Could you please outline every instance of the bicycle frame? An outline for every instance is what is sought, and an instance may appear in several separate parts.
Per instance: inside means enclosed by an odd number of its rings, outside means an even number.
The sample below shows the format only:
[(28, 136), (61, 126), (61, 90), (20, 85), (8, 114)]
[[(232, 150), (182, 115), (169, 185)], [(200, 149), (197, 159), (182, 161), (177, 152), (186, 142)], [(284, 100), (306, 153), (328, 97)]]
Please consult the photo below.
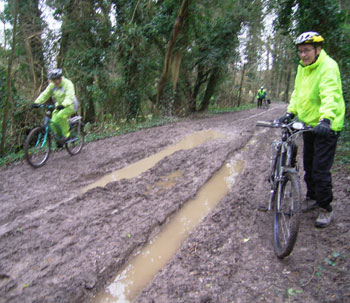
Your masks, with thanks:
[[(268, 208), (269, 211), (274, 208), (274, 203), (276, 195), (280, 195), (281, 193), (279, 189), (282, 188), (278, 185), (284, 182), (284, 176), (286, 172), (297, 174), (297, 168), (293, 161), (294, 157), (296, 157), (297, 147), (294, 142), (295, 138), (301, 133), (306, 131), (310, 131), (310, 127), (305, 127), (304, 125), (299, 129), (293, 129), (291, 124), (282, 124), (282, 125), (260, 122), (256, 125), (265, 126), (275, 128), (282, 128), (282, 134), (281, 139), (275, 140), (272, 144), (271, 160), (269, 180), (271, 186), (270, 197)], [(294, 147), (296, 150), (292, 151)]]
[[(46, 143), (47, 137), (49, 134), (49, 133), (53, 135), (56, 140), (58, 141), (62, 138), (60, 136), (55, 133), (51, 126), (52, 125), (53, 125), (58, 129), (61, 134), (62, 132), (61, 127), (51, 119), (52, 112), (48, 110), (45, 114), (44, 123), (43, 122), (43, 127), (45, 127), (45, 137), (43, 143), (44, 144)], [(51, 108), (49, 106), (45, 106), (49, 109)], [(42, 107), (45, 107), (43, 104)]]

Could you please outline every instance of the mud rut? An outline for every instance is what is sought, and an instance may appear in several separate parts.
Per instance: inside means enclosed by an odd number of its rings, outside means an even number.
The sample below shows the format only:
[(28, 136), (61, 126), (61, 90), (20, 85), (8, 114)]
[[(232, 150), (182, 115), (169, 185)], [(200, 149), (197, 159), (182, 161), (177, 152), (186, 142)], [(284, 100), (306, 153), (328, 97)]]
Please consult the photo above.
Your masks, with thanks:
[[(267, 201), (268, 189), (265, 179), (271, 142), (279, 133), (254, 128), (256, 120), (271, 120), (285, 111), (285, 105), (274, 105), (269, 111), (253, 110), (187, 121), (137, 132), (88, 144), (80, 155), (72, 158), (64, 151), (53, 154), (44, 168), (34, 170), (24, 163), (0, 169), (0, 302), (90, 302), (95, 294), (109, 284), (118, 272), (135, 254), (167, 224), (178, 210), (183, 207), (225, 162), (239, 153), (246, 166), (234, 186), (215, 208), (190, 235), (175, 255), (133, 302), (350, 302), (350, 286), (349, 209), (349, 176), (334, 174), (336, 219), (332, 227), (320, 231), (312, 228), (317, 212), (304, 215), (298, 240), (292, 256), (283, 261), (278, 261), (273, 254), (271, 242), (271, 219), (269, 214), (257, 212), (256, 206)], [(174, 152), (137, 177), (109, 183), (105, 188), (94, 188), (82, 194), (81, 189), (109, 173), (157, 153), (192, 133), (204, 130), (213, 130), (226, 135), (216, 140), (208, 141), (192, 149)], [(168, 189), (161, 186), (164, 176), (169, 176), (181, 170)]]

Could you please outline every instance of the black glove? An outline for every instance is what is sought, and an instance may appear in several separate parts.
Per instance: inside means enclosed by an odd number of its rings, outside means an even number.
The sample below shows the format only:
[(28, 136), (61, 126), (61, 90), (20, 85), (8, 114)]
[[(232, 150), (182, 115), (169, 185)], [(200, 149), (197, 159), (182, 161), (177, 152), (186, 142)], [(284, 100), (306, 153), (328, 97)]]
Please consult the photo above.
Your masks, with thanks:
[(289, 124), (295, 116), (293, 113), (290, 113), (288, 112), (286, 113), (281, 117), (277, 120), (279, 123)]
[(30, 106), (33, 108), (39, 108), (40, 106), (41, 105), (35, 103)]
[(322, 137), (329, 135), (331, 131), (331, 127), (330, 129), (331, 124), (329, 119), (322, 119), (319, 123), (314, 129), (314, 133), (319, 136), (324, 136)]
[(63, 110), (64, 108), (64, 106), (62, 105), (60, 105), (55, 108), (58, 110)]

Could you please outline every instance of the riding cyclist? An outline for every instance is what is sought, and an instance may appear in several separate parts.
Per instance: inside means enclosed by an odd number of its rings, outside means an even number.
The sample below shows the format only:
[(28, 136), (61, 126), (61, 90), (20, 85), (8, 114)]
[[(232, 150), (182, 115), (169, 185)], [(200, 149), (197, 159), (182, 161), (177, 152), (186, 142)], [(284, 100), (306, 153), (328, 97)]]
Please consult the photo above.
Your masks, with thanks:
[(264, 86), (261, 86), (260, 90), (258, 91), (257, 98), (257, 108), (261, 108), (262, 106), (262, 102), (264, 99), (264, 102), (267, 94), (267, 93), (265, 89), (264, 90)]
[(333, 199), (331, 175), (330, 170), (333, 163), (338, 138), (344, 124), (345, 106), (342, 91), (341, 79), (338, 64), (331, 58), (327, 54), (322, 47), (324, 40), (322, 36), (316, 32), (305, 32), (298, 37), (295, 42), (300, 60), (295, 81), (295, 85), (287, 111), (278, 121), (282, 123), (290, 123), (295, 116), (306, 124), (314, 127), (314, 131), (304, 133), (303, 138), (304, 144), (303, 157), (304, 169), (305, 173), (304, 178), (307, 188), (306, 198), (303, 209), (307, 210), (319, 207), (320, 211), (319, 215), (315, 223), (315, 227), (326, 227), (333, 221), (333, 210), (331, 204)]
[[(62, 69), (55, 69), (49, 72), (48, 77), (51, 82), (48, 86), (40, 95), (35, 101), (32, 107), (37, 107), (38, 105), (43, 103), (47, 101), (50, 97), (54, 97), (56, 109), (53, 111), (52, 118), (53, 123), (51, 125), (55, 133), (61, 138), (58, 143), (62, 145), (69, 139), (70, 133), (68, 119), (71, 116), (77, 111), (78, 107), (78, 102), (75, 96), (75, 92), (73, 83), (68, 79), (62, 76)], [(57, 124), (59, 128), (55, 126)]]

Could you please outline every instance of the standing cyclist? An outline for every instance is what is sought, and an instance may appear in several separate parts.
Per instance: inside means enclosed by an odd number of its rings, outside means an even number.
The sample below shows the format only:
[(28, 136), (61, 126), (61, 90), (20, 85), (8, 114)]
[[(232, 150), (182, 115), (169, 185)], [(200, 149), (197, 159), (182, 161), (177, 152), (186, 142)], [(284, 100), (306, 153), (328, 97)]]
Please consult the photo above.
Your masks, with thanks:
[(267, 93), (265, 89), (264, 90), (264, 86), (261, 86), (260, 90), (258, 91), (257, 98), (257, 108), (261, 108), (262, 106), (262, 101), (265, 100)]
[(327, 54), (322, 48), (324, 40), (322, 36), (316, 32), (305, 32), (298, 37), (295, 42), (300, 60), (296, 77), (294, 90), (286, 114), (278, 120), (282, 123), (290, 123), (295, 116), (306, 124), (314, 127), (314, 132), (307, 132), (303, 134), (304, 147), (303, 154), (303, 160), (305, 173), (304, 178), (307, 187), (307, 191), (305, 203), (303, 207), (305, 211), (313, 208), (320, 207), (320, 212), (315, 224), (316, 227), (326, 227), (333, 221), (333, 210), (331, 204), (333, 199), (331, 174), (330, 170), (333, 163), (338, 138), (344, 124), (345, 106), (342, 91), (341, 79), (338, 64), (331, 58)]
[[(78, 110), (78, 102), (75, 96), (75, 92), (73, 83), (68, 79), (62, 76), (62, 69), (55, 69), (50, 71), (48, 77), (51, 82), (48, 86), (40, 95), (35, 101), (33, 107), (37, 107), (37, 104), (41, 104), (47, 101), (50, 97), (54, 98), (56, 108), (53, 112), (52, 117), (53, 124), (51, 125), (55, 133), (60, 137), (59, 144), (62, 145), (69, 139), (70, 133), (68, 119), (71, 116)], [(55, 127), (56, 123), (60, 128)]]

